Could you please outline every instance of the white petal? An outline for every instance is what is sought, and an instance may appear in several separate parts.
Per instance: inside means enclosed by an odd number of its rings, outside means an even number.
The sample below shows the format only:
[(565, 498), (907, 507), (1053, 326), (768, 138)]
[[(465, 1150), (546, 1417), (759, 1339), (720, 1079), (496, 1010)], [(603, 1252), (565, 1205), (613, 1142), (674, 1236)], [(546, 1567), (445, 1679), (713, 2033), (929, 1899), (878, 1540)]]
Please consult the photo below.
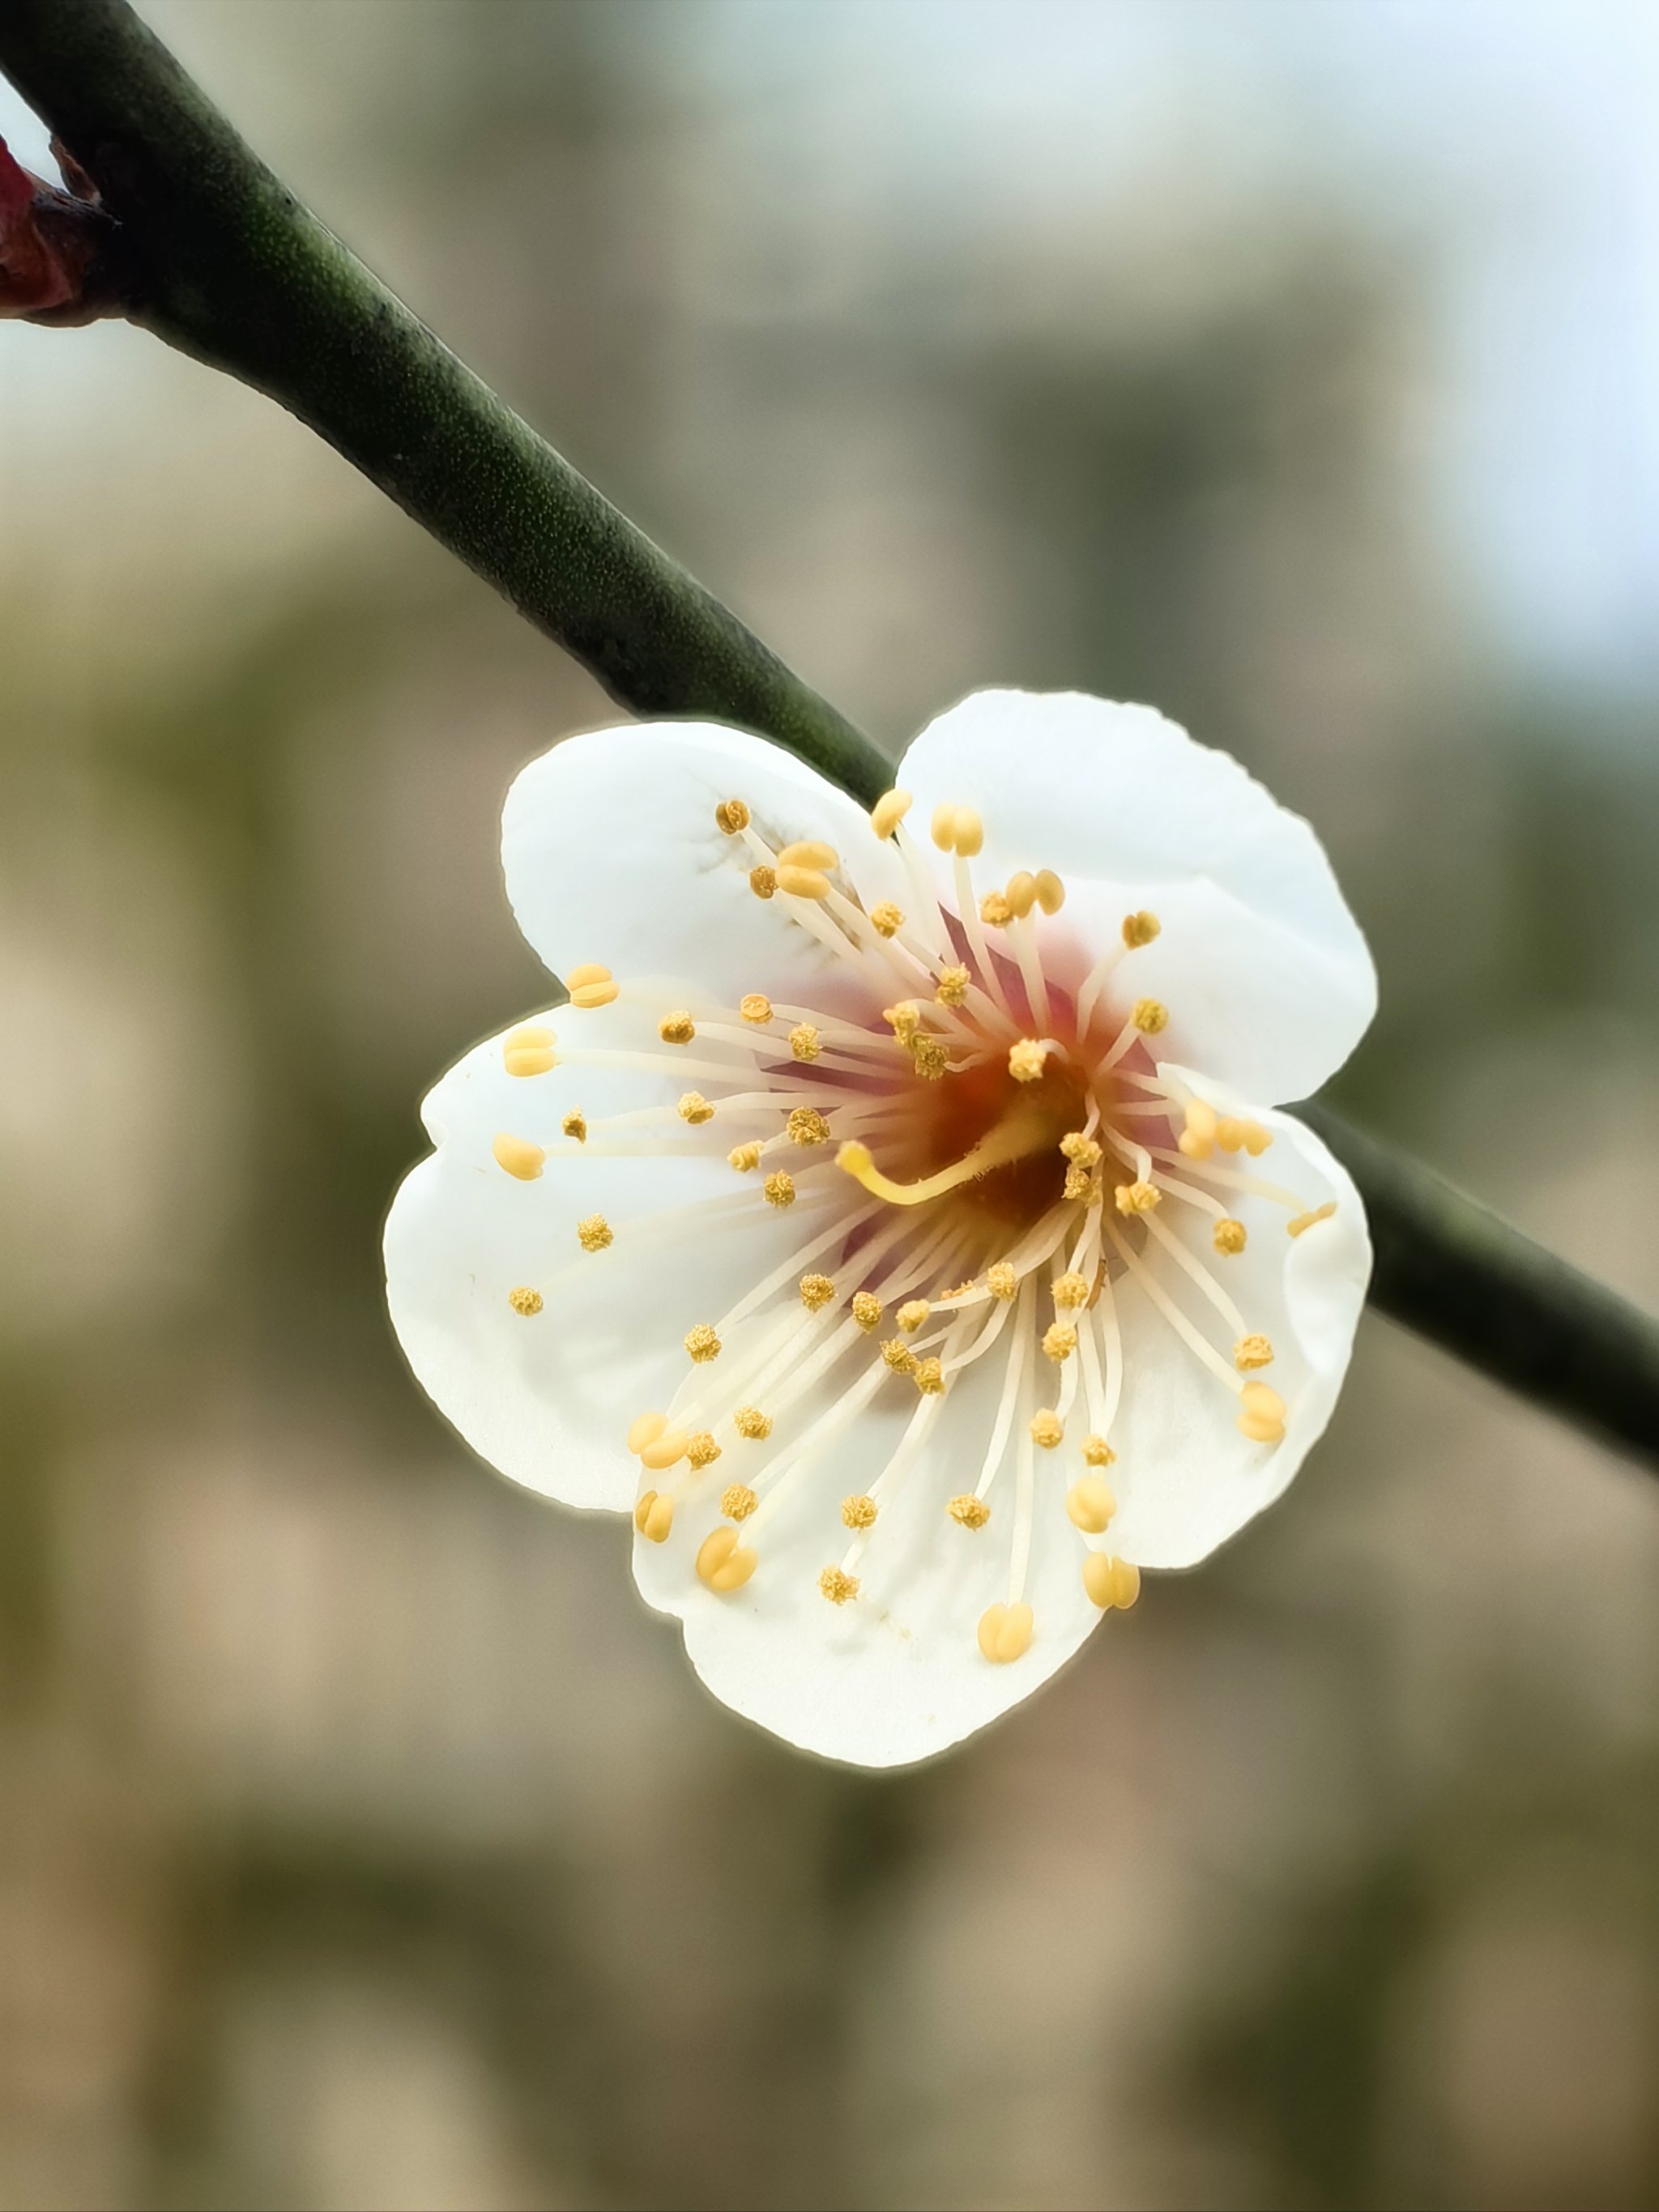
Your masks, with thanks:
[[(385, 1236), (389, 1309), (405, 1355), (428, 1392), (475, 1450), (511, 1478), (575, 1506), (624, 1510), (632, 1507), (640, 1474), (623, 1440), (635, 1413), (666, 1407), (688, 1368), (683, 1338), (693, 1325), (714, 1319), (799, 1243), (810, 1227), (806, 1197), (786, 1212), (767, 1205), (756, 1177), (738, 1178), (724, 1162), (732, 1137), (719, 1115), (701, 1132), (708, 1145), (685, 1158), (599, 1157), (599, 1132), (577, 1150), (560, 1133), (563, 1115), (580, 1106), (593, 1123), (605, 1115), (675, 1100), (688, 1085), (672, 1069), (661, 1076), (568, 1066), (526, 1079), (506, 1074), (499, 1038), (477, 1046), (439, 1082), (422, 1109), (436, 1151), (411, 1170), (395, 1198)], [(619, 1003), (583, 1013), (565, 1006), (535, 1019), (556, 1027), (561, 1045), (661, 1051), (652, 1013)], [(550, 1153), (539, 1180), (520, 1182), (497, 1166), (490, 1147), (501, 1131), (542, 1146)], [(649, 1241), (645, 1218), (713, 1200), (723, 1209), (714, 1218), (687, 1215), (682, 1237)], [(608, 1250), (584, 1254), (575, 1234), (576, 1221), (599, 1212), (616, 1237)], [(520, 1285), (545, 1288), (544, 1310), (525, 1318), (509, 1306), (507, 1294)]]
[(921, 819), (942, 800), (975, 805), (984, 817), (985, 844), (975, 879), (989, 888), (1018, 870), (1055, 869), (1067, 886), (1066, 908), (1045, 931), (1062, 950), (1050, 970), (1073, 976), (1115, 939), (1124, 913), (1147, 908), (1164, 923), (1163, 937), (1126, 960), (1119, 978), (1124, 991), (1164, 998), (1178, 1024), (1179, 1053), (1254, 1097), (1279, 1102), (1310, 1096), (1349, 1055), (1376, 1011), (1376, 977), (1369, 952), (1311, 827), (1279, 805), (1229, 756), (1199, 744), (1153, 709), (1074, 695), (992, 690), (974, 695), (928, 726), (907, 752), (898, 778), (915, 796)]
[[(1212, 1249), (1209, 1218), (1166, 1198), (1158, 1212), (1242, 1308), (1249, 1330), (1269, 1336), (1276, 1358), (1258, 1377), (1281, 1395), (1288, 1408), (1285, 1437), (1277, 1446), (1252, 1443), (1237, 1429), (1237, 1397), (1203, 1368), (1136, 1284), (1114, 1285), (1123, 1334), (1127, 1379), (1121, 1414), (1111, 1434), (1120, 1458), (1109, 1476), (1121, 1508), (1110, 1530), (1113, 1547), (1142, 1567), (1180, 1568), (1198, 1563), (1282, 1493), (1326, 1427), (1344, 1379), (1369, 1280), (1371, 1255), (1362, 1203), (1347, 1174), (1312, 1132), (1287, 1115), (1251, 1108), (1234, 1093), (1189, 1071), (1164, 1067), (1222, 1111), (1261, 1120), (1276, 1140), (1258, 1162), (1243, 1154), (1223, 1156), (1224, 1164), (1305, 1194), (1310, 1209), (1334, 1200), (1336, 1213), (1290, 1238), (1285, 1206), (1221, 1189), (1217, 1194), (1249, 1231), (1244, 1253), (1220, 1258)], [(1165, 1255), (1154, 1260), (1158, 1281), (1229, 1357), (1228, 1329)]]
[[(1035, 1612), (1034, 1640), (1022, 1657), (1006, 1665), (987, 1662), (977, 1646), (977, 1622), (988, 1606), (1006, 1601), (1017, 1487), (1012, 1456), (992, 1490), (990, 1525), (970, 1532), (947, 1517), (946, 1500), (975, 1485), (986, 1449), (1005, 1363), (999, 1357), (964, 1371), (945, 1399), (927, 1448), (883, 1509), (859, 1568), (859, 1597), (838, 1607), (818, 1591), (819, 1571), (842, 1560), (850, 1538), (838, 1515), (842, 1498), (874, 1484), (919, 1401), (903, 1377), (886, 1379), (875, 1405), (753, 1538), (760, 1566), (738, 1591), (718, 1596), (698, 1581), (693, 1564), (699, 1544), (718, 1521), (719, 1494), (770, 1447), (742, 1443), (723, 1453), (663, 1546), (635, 1543), (635, 1577), (649, 1602), (681, 1619), (688, 1652), (702, 1681), (721, 1701), (786, 1741), (827, 1758), (876, 1768), (907, 1765), (941, 1752), (1022, 1701), (1066, 1662), (1101, 1619), (1082, 1587), (1083, 1544), (1062, 1511), (1065, 1480), (1058, 1453), (1036, 1453), (1036, 1511), (1024, 1597)], [(831, 1399), (823, 1389), (798, 1413), (801, 1427)]]
[(659, 722), (573, 735), (523, 770), (510, 790), (503, 814), (503, 862), (509, 898), (526, 937), (556, 974), (594, 961), (623, 975), (690, 969), (705, 991), (732, 1003), (748, 991), (813, 1006), (841, 1006), (845, 971), (813, 937), (789, 918), (787, 901), (758, 899), (747, 886), (753, 854), (715, 823), (717, 805), (740, 798), (775, 853), (793, 841), (823, 840), (836, 847), (866, 904), (905, 896), (903, 871), (891, 846), (876, 838), (864, 809), (778, 745), (714, 724)]

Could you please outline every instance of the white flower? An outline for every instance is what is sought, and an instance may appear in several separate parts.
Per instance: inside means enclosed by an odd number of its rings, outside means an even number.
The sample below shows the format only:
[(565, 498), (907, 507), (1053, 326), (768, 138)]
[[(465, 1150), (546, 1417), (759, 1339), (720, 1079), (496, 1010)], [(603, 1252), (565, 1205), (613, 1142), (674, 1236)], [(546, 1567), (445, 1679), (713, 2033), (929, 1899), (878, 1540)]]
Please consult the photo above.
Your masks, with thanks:
[(1141, 1569), (1192, 1565), (1280, 1494), (1326, 1425), (1346, 1370), (1370, 1267), (1367, 1231), (1352, 1182), (1316, 1137), (1271, 1104), (1309, 1095), (1346, 1058), (1374, 1011), (1374, 969), (1316, 836), (1225, 756), (1200, 747), (1152, 709), (1075, 696), (982, 692), (939, 719), (910, 747), (896, 790), (869, 813), (775, 745), (717, 726), (665, 723), (574, 737), (523, 772), (506, 805), (503, 864), (517, 918), (571, 999), (467, 1054), (425, 1102), (434, 1151), (404, 1182), (386, 1230), (390, 1310), (416, 1374), (469, 1443), (508, 1476), (571, 1504), (633, 1512), (639, 1588), (680, 1621), (697, 1673), (726, 1704), (806, 1749), (875, 1766), (920, 1759), (982, 1726), (1056, 1671), (1109, 1608), (1133, 1603)]

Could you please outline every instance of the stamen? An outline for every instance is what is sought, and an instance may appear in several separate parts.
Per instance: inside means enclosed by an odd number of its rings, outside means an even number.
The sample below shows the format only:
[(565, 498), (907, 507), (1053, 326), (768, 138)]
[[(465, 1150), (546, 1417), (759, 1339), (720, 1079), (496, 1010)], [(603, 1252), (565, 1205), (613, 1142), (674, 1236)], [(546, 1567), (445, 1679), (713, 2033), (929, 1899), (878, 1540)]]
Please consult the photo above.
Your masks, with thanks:
[(779, 867), (795, 866), (823, 872), (831, 871), (839, 865), (839, 856), (835, 848), (820, 840), (795, 841), (782, 848), (776, 856)]
[(1022, 1083), (1030, 1083), (1040, 1079), (1044, 1073), (1044, 1066), (1050, 1047), (1045, 1040), (1021, 1039), (1010, 1048), (1008, 1055), (1008, 1070), (1012, 1079)]
[(738, 1408), (732, 1417), (734, 1425), (741, 1437), (751, 1441), (764, 1441), (770, 1436), (774, 1425), (772, 1419), (753, 1406), (744, 1406)]
[(665, 1541), (672, 1530), (673, 1504), (672, 1499), (654, 1490), (647, 1490), (641, 1494), (634, 1510), (634, 1522), (638, 1533), (650, 1541), (659, 1544)]
[(507, 1302), (514, 1311), (526, 1318), (537, 1316), (544, 1310), (544, 1300), (541, 1293), (532, 1287), (520, 1286), (509, 1291)]
[(891, 940), (904, 926), (905, 916), (901, 909), (891, 901), (881, 901), (869, 910), (869, 921), (879, 937)]
[(1121, 933), (1124, 947), (1129, 950), (1139, 949), (1153, 941), (1161, 933), (1161, 925), (1158, 917), (1146, 909), (1124, 916)]
[(576, 1227), (577, 1238), (583, 1251), (592, 1254), (606, 1249), (614, 1242), (614, 1233), (604, 1215), (595, 1213), (579, 1221)]
[(994, 1663), (1008, 1664), (1023, 1656), (1031, 1642), (1035, 1620), (1030, 1606), (1021, 1603), (1009, 1606), (993, 1604), (983, 1614), (978, 1626), (977, 1638), (981, 1655)]
[(678, 1102), (676, 1110), (680, 1119), (692, 1126), (702, 1126), (714, 1118), (715, 1108), (702, 1093), (693, 1091), (683, 1095)]
[(528, 1025), (512, 1031), (503, 1042), (503, 1065), (507, 1074), (516, 1077), (530, 1077), (549, 1071), (556, 1065), (555, 1033), (544, 1026)]
[(587, 1124), (582, 1112), (578, 1109), (570, 1111), (564, 1116), (561, 1127), (563, 1134), (579, 1144), (585, 1144), (587, 1137)]
[(1054, 871), (1046, 868), (1037, 871), (1035, 885), (1036, 902), (1044, 914), (1051, 917), (1060, 911), (1064, 903), (1066, 895), (1063, 882)]
[(1144, 1180), (1138, 1180), (1131, 1183), (1117, 1185), (1115, 1189), (1115, 1202), (1118, 1212), (1127, 1217), (1149, 1215), (1161, 1201), (1161, 1193), (1157, 1185)]
[(854, 1294), (851, 1303), (851, 1312), (860, 1328), (868, 1334), (879, 1325), (883, 1312), (882, 1302), (868, 1291), (861, 1291)]
[(878, 1516), (878, 1508), (876, 1499), (867, 1494), (858, 1494), (843, 1498), (841, 1508), (841, 1516), (845, 1526), (853, 1530), (865, 1530), (873, 1526)]
[(643, 1467), (653, 1472), (663, 1472), (678, 1463), (686, 1452), (690, 1440), (688, 1433), (683, 1427), (665, 1430), (641, 1447), (638, 1455)]
[(1130, 1018), (1135, 1030), (1144, 1036), (1159, 1035), (1167, 1026), (1170, 1018), (1168, 1008), (1161, 1002), (1151, 998), (1142, 998), (1135, 1002)]
[(771, 866), (762, 864), (750, 870), (748, 881), (752, 893), (762, 900), (771, 900), (778, 888), (777, 874)]
[(538, 1179), (542, 1173), (546, 1155), (543, 1147), (506, 1133), (501, 1133), (493, 1139), (491, 1150), (497, 1164), (515, 1179), (526, 1182)]
[(1102, 1610), (1130, 1608), (1135, 1604), (1140, 1588), (1139, 1571), (1133, 1563), (1104, 1553), (1091, 1552), (1084, 1561), (1083, 1577), (1087, 1595)]
[(767, 1176), (763, 1187), (764, 1195), (768, 1202), (775, 1207), (782, 1209), (794, 1203), (797, 1194), (797, 1188), (793, 1177), (786, 1171), (778, 1170)]
[(991, 1509), (979, 1498), (970, 1493), (963, 1493), (952, 1498), (947, 1504), (946, 1510), (949, 1516), (966, 1529), (975, 1532), (986, 1526), (991, 1516)]
[(564, 979), (570, 1003), (578, 1009), (593, 1009), (613, 1002), (618, 996), (620, 988), (611, 969), (599, 963), (584, 963), (570, 971)]
[(1066, 1511), (1075, 1526), (1086, 1534), (1104, 1533), (1116, 1512), (1116, 1501), (1108, 1484), (1097, 1474), (1091, 1474), (1072, 1486), (1066, 1497)]
[(1092, 1434), (1084, 1439), (1082, 1450), (1085, 1463), (1093, 1468), (1100, 1468), (1114, 1464), (1117, 1456), (1102, 1436)]
[(1031, 1442), (1046, 1449), (1056, 1449), (1063, 1439), (1063, 1425), (1055, 1412), (1051, 1409), (1041, 1409), (1032, 1416), (1028, 1426)]
[(943, 1396), (945, 1389), (942, 1362), (938, 1357), (928, 1357), (915, 1362), (911, 1370), (912, 1378), (918, 1391), (925, 1396)]
[(901, 1305), (896, 1316), (896, 1323), (901, 1331), (908, 1334), (916, 1331), (928, 1317), (930, 1307), (927, 1299), (916, 1299)]
[(1234, 1347), (1234, 1365), (1242, 1372), (1255, 1371), (1273, 1364), (1274, 1354), (1271, 1341), (1265, 1334), (1251, 1334), (1241, 1337)]
[(820, 1031), (815, 1024), (802, 1021), (791, 1029), (787, 1039), (793, 1057), (797, 1062), (810, 1063), (821, 1057)]
[(1068, 1272), (1057, 1276), (1051, 1287), (1052, 1300), (1058, 1311), (1069, 1311), (1083, 1308), (1088, 1304), (1092, 1286), (1085, 1277), (1075, 1272)]
[(1272, 1443), (1279, 1443), (1284, 1436), (1286, 1409), (1284, 1399), (1268, 1385), (1252, 1381), (1243, 1387), (1237, 1426), (1251, 1441)]
[(721, 1456), (721, 1448), (710, 1431), (703, 1431), (690, 1436), (687, 1447), (687, 1458), (690, 1465), (695, 1471), (701, 1471)]
[(741, 1587), (752, 1575), (759, 1561), (756, 1552), (740, 1546), (735, 1528), (721, 1527), (712, 1531), (697, 1551), (695, 1565), (696, 1575), (714, 1592), (724, 1595)]
[(837, 1606), (844, 1605), (857, 1597), (860, 1585), (858, 1577), (832, 1565), (823, 1569), (818, 1578), (818, 1589), (825, 1599)]
[(1243, 1251), (1247, 1244), (1248, 1233), (1245, 1224), (1236, 1218), (1224, 1218), (1216, 1222), (1212, 1236), (1212, 1243), (1218, 1254), (1234, 1257)]
[(1067, 1360), (1078, 1348), (1078, 1331), (1070, 1325), (1056, 1321), (1045, 1331), (1042, 1342), (1042, 1348), (1046, 1357), (1057, 1364)]
[(757, 1141), (749, 1141), (732, 1148), (727, 1156), (727, 1164), (739, 1173), (750, 1173), (758, 1165), (762, 1156), (763, 1146)]
[(968, 968), (959, 963), (944, 968), (939, 973), (935, 996), (938, 1004), (955, 1009), (963, 1004), (968, 994), (971, 980)]
[(1334, 1216), (1336, 1210), (1336, 1201), (1328, 1200), (1317, 1207), (1299, 1215), (1287, 1224), (1287, 1233), (1293, 1237), (1298, 1237), (1317, 1224)]
[(891, 838), (900, 822), (908, 812), (913, 803), (912, 793), (896, 788), (884, 794), (871, 810), (871, 823), (876, 836), (884, 841)]
[(994, 1298), (1005, 1302), (1013, 1300), (1018, 1288), (1018, 1276), (1014, 1267), (1006, 1261), (992, 1263), (986, 1272), (987, 1288)]
[(822, 902), (829, 897), (831, 887), (829, 877), (820, 871), (811, 867), (781, 864), (775, 872), (775, 888), (791, 896), (813, 902)]
[(786, 1125), (786, 1133), (790, 1141), (799, 1146), (810, 1147), (827, 1142), (831, 1133), (829, 1123), (821, 1111), (810, 1107), (797, 1107), (789, 1113)]
[(714, 814), (717, 825), (726, 835), (735, 836), (747, 827), (750, 819), (750, 808), (740, 799), (730, 799), (717, 805)]
[(722, 1348), (720, 1340), (711, 1324), (696, 1324), (687, 1334), (684, 1340), (685, 1352), (694, 1363), (701, 1364), (711, 1361), (718, 1357)]
[(829, 1276), (815, 1273), (804, 1275), (799, 1282), (799, 1295), (803, 1304), (809, 1312), (817, 1312), (834, 1301), (836, 1291), (834, 1282)]
[(683, 1046), (690, 1042), (696, 1034), (695, 1024), (690, 1012), (681, 1010), (665, 1014), (658, 1024), (659, 1035), (664, 1042), (677, 1046)]
[(772, 1002), (764, 994), (750, 993), (744, 995), (739, 1001), (739, 1012), (744, 1021), (751, 1024), (763, 1025), (769, 1023), (773, 1018)]
[(757, 1494), (751, 1487), (741, 1483), (732, 1483), (723, 1491), (720, 1502), (720, 1510), (724, 1516), (739, 1523), (753, 1514), (758, 1504)]

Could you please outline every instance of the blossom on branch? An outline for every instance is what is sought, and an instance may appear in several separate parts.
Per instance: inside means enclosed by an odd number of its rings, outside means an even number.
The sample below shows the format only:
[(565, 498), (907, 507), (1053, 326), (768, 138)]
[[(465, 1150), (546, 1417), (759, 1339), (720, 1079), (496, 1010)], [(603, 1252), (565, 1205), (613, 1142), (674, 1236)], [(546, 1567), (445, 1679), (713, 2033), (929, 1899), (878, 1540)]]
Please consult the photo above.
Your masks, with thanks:
[(1234, 763), (1143, 707), (1006, 691), (976, 694), (925, 730), (870, 814), (775, 744), (715, 725), (664, 723), (573, 737), (520, 775), (504, 815), (507, 888), (529, 941), (566, 980), (570, 1000), (469, 1052), (425, 1102), (434, 1152), (404, 1181), (386, 1229), (389, 1306), (415, 1373), (471, 1444), (508, 1476), (568, 1504), (632, 1514), (636, 1580), (650, 1603), (678, 1617), (697, 1673), (726, 1704), (805, 1749), (872, 1766), (908, 1763), (946, 1747), (1021, 1700), (1066, 1661), (1107, 1612), (1134, 1604), (1141, 1571), (1194, 1565), (1283, 1492), (1328, 1421), (1346, 1367), (1371, 1257), (1360, 1201), (1340, 1164), (1279, 1103), (1309, 1096), (1347, 1058), (1375, 1010), (1372, 963), (1314, 834)]

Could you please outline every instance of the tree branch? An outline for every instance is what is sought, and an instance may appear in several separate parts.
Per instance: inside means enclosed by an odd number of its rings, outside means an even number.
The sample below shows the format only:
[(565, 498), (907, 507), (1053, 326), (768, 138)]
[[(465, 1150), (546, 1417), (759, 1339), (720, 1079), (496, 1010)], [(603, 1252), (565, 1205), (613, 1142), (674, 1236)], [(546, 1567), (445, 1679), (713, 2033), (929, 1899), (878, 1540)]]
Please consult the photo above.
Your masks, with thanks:
[[(118, 258), (131, 315), (170, 343), (261, 390), (307, 423), (637, 714), (716, 717), (775, 738), (866, 803), (890, 781), (884, 757), (491, 392), (279, 183), (123, 0), (0, 0), (0, 65), (87, 173), (121, 231)], [(1369, 1210), (1377, 1253), (1372, 1297), (1378, 1308), (1515, 1390), (1659, 1468), (1659, 1322), (1533, 1243), (1420, 1165), (1387, 1149), (1319, 1107), (1303, 1113), (1355, 1176)]]

